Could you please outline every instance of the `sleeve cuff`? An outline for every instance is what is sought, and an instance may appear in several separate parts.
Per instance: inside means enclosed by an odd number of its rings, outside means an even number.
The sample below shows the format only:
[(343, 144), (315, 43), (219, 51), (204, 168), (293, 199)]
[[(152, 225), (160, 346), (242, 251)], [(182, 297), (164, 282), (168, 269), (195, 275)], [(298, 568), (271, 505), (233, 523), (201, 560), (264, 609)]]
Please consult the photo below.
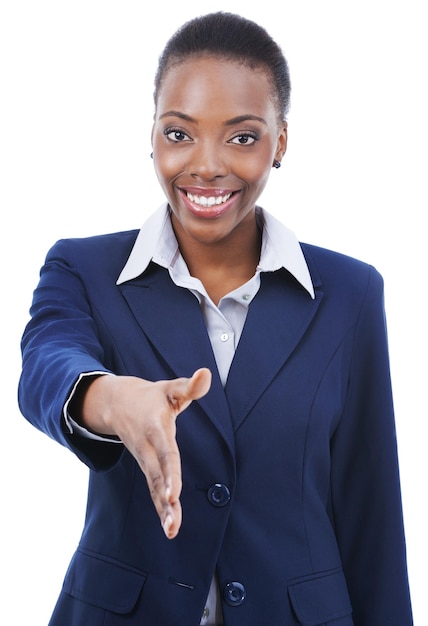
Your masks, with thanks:
[(96, 441), (121, 444), (121, 441), (115, 437), (103, 436), (96, 434), (81, 426), (69, 415), (68, 408), (79, 384), (84, 378), (93, 376), (108, 375), (115, 375), (105, 371), (94, 371), (80, 374), (72, 389), (70, 394), (64, 406), (63, 413), (65, 423), (70, 434), (77, 434), (87, 439), (91, 439)]

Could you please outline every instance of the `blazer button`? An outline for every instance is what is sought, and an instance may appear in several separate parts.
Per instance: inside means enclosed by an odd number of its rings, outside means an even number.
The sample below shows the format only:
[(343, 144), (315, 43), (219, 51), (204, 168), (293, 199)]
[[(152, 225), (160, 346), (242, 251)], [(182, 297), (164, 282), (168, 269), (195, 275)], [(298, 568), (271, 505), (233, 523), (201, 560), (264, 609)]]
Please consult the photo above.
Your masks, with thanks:
[(208, 489), (207, 496), (211, 504), (218, 507), (222, 507), (228, 504), (230, 500), (230, 492), (227, 486), (222, 484), (214, 484)]
[(229, 582), (224, 588), (223, 592), (223, 596), (226, 603), (230, 606), (240, 606), (244, 601), (246, 597), (246, 591), (244, 586), (239, 582)]

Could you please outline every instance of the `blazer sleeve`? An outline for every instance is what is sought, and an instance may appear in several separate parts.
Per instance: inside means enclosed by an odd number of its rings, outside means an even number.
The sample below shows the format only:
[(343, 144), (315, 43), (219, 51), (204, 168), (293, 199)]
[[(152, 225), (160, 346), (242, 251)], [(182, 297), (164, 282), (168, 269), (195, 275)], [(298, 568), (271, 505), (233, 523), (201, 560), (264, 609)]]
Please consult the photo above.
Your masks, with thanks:
[(354, 612), (354, 626), (378, 626), (382, 624), (393, 626), (408, 626), (413, 625), (409, 594), (396, 438), (383, 295), (383, 279), (372, 267), (367, 289), (354, 331), (351, 363), (344, 411), (332, 441), (331, 456), (331, 493), (334, 522)]
[(57, 243), (49, 252), (40, 273), (40, 281), (34, 293), (30, 314), (31, 318), (25, 329), (21, 342), (22, 358), (22, 370), (18, 388), (18, 399), (21, 412), (34, 426), (77, 454), (80, 459), (93, 470), (109, 469), (119, 458), (123, 451), (122, 444), (95, 441), (71, 432), (65, 423), (63, 409), (72, 390), (82, 373), (97, 372), (111, 372), (104, 364), (104, 355), (93, 313), (93, 305), (84, 283), (72, 260), (69, 241), (65, 240)]

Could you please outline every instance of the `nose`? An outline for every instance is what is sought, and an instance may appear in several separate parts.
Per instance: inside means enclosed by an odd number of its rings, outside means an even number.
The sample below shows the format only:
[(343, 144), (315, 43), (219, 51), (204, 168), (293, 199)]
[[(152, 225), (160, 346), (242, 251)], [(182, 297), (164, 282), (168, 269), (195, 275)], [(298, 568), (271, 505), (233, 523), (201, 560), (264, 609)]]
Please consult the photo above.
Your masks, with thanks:
[(217, 143), (209, 141), (200, 141), (195, 144), (191, 160), (189, 164), (189, 171), (192, 177), (207, 181), (226, 176), (228, 172), (228, 167), (225, 155), (222, 149)]

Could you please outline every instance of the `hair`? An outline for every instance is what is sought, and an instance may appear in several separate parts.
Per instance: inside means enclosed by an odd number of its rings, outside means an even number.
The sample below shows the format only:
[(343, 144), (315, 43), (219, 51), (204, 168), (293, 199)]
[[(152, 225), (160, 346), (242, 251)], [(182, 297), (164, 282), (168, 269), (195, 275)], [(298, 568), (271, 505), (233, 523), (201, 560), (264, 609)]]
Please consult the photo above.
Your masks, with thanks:
[(156, 106), (159, 91), (166, 74), (170, 68), (192, 57), (208, 55), (227, 60), (235, 61), (251, 68), (262, 68), (267, 69), (272, 87), (272, 95), (282, 120), (285, 119), (289, 109), (291, 88), (288, 64), (281, 49), (264, 28), (252, 21), (235, 14), (224, 12), (216, 12), (195, 18), (185, 23), (169, 40), (160, 57), (155, 79), (154, 101)]

